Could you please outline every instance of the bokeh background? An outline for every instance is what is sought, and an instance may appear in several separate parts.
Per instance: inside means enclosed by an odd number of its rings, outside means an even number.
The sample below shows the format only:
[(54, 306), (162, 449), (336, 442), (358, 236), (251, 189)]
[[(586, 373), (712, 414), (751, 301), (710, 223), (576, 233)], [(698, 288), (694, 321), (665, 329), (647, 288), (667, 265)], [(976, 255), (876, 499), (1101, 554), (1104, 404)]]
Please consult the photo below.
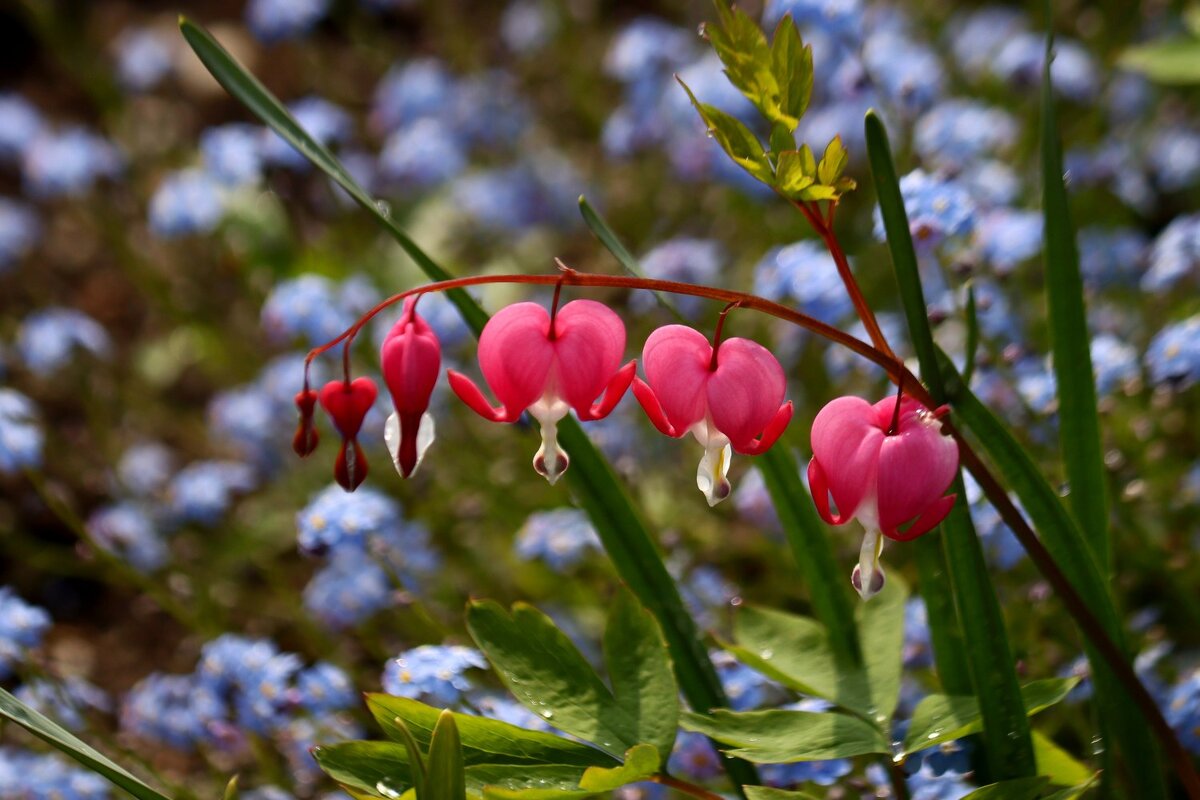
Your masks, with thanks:
[[(581, 220), (581, 194), (604, 214), (650, 275), (754, 291), (861, 334), (830, 259), (797, 214), (726, 160), (671, 77), (677, 73), (703, 99), (752, 121), (751, 107), (725, 79), (697, 28), (713, 11), (703, 2), (297, 0), (192, 3), (12, 0), (0, 6), (0, 683), (184, 797), (211, 797), (237, 772), (248, 797), (312, 797), (326, 792), (307, 747), (371, 733), (357, 691), (387, 690), (536, 725), (484, 670), (461, 625), (468, 596), (538, 604), (592, 653), (616, 578), (566, 487), (550, 487), (528, 466), (537, 442), (528, 427), (487, 424), (440, 386), (432, 404), (439, 437), (412, 481), (395, 476), (381, 440), (387, 393), (364, 427), (371, 478), (352, 496), (331, 484), (336, 434), (321, 420), (322, 448), (304, 462), (290, 454), (303, 352), (336, 335), (380, 298), (425, 281), (405, 255), (359, 208), (215, 85), (177, 32), (179, 12), (204, 25), (330, 146), (419, 244), (455, 273), (550, 272), (555, 256), (584, 271), (620, 271)], [(797, 138), (819, 148), (840, 133), (860, 185), (839, 211), (839, 232), (895, 346), (905, 346), (899, 302), (877, 226), (861, 131), (864, 110), (879, 108), (893, 137), (939, 342), (962, 359), (966, 286), (974, 287), (983, 337), (973, 386), (1062, 481), (1042, 282), (1036, 104), (1047, 24), (1059, 35), (1053, 71), (1082, 258), (1114, 511), (1115, 587), (1142, 654), (1139, 667), (1189, 746), (1200, 752), (1198, 537), (1200, 533), (1200, 306), (1195, 293), (1200, 267), (1200, 124), (1194, 88), (1159, 86), (1120, 65), (1127, 46), (1189, 32), (1178, 3), (1057, 3), (1049, 20), (1040, 4), (773, 0), (745, 5), (769, 27), (791, 12), (815, 50), (816, 96)], [(658, 436), (629, 396), (610, 419), (587, 426), (644, 512), (703, 627), (721, 633), (742, 601), (805, 612), (806, 596), (751, 458), (735, 458), (733, 498), (711, 511), (693, 485), (699, 445)], [(969, 491), (1023, 677), (1084, 673), (1078, 634), (994, 512)], [(804, 465), (811, 416), (835, 394), (885, 395), (883, 374), (854, 356), (749, 312), (734, 312), (726, 331), (766, 343), (785, 365), (797, 414), (783, 442)], [(7, 727), (0, 744), (0, 798), (104, 797), (106, 789)], [(777, 768), (769, 780), (829, 797), (886, 796), (886, 781), (866, 763), (841, 761)], [(682, 318), (709, 333), (720, 307), (687, 297), (670, 311), (646, 296), (579, 290), (618, 309), (628, 324), (630, 358), (655, 326)], [(960, 797), (970, 784), (969, 759), (953, 747), (911, 765), (917, 797)], [(1087, 682), (1039, 726), (1079, 759), (1094, 759)], [(419, 306), (441, 337), (445, 364), (478, 376), (473, 341), (448, 302), (429, 296)], [(905, 709), (936, 687), (920, 600), (911, 601), (907, 625)], [(772, 707), (798, 699), (728, 660), (721, 671), (738, 708)], [(719, 772), (706, 742), (684, 736), (673, 767), (703, 782)], [(355, 348), (356, 372), (378, 375), (378, 346), (395, 314), (383, 314)], [(475, 293), (489, 310), (549, 293), (497, 286)], [(848, 530), (835, 533), (848, 580), (860, 537)], [(887, 551), (889, 569), (914, 579), (903, 545)]]

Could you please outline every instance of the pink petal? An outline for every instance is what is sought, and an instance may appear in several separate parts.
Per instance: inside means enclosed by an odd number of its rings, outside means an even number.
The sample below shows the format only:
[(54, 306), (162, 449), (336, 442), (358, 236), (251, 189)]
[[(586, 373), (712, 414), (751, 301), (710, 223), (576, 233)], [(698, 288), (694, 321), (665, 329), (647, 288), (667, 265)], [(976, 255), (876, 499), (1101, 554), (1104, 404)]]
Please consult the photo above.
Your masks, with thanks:
[(549, 314), (544, 308), (532, 302), (521, 302), (506, 307), (497, 312), (485, 326), (479, 341), (478, 356), (481, 369), (488, 384), (509, 415), (518, 414), (538, 399), (543, 393), (554, 362), (554, 348), (548, 338)]
[(667, 419), (659, 401), (650, 386), (636, 376), (633, 380), (633, 393), (649, 419), (656, 429), (665, 435), (676, 438), (683, 436), (688, 429), (676, 430)]
[(384, 379), (398, 412), (414, 414), (417, 419), (427, 408), (440, 371), (440, 345), (436, 335), (423, 318), (413, 312), (410, 318), (411, 299), (405, 303), (405, 312), (386, 337), (381, 349), (381, 362)]
[(865, 499), (873, 497), (877, 479), (879, 451), (884, 439), (884, 432), (874, 424), (874, 413), (870, 404), (861, 398), (850, 396), (833, 399), (820, 411), (813, 422), (811, 440), (815, 462), (819, 464), (829, 491), (837, 505), (839, 524), (854, 516)]
[(753, 441), (771, 423), (784, 399), (786, 384), (783, 370), (777, 359), (761, 344), (742, 338), (730, 338), (719, 345), (717, 370), (711, 372), (707, 384), (707, 403), (715, 427), (729, 438), (735, 450), (742, 452), (753, 447)]
[(931, 505), (906, 529), (901, 531), (897, 528), (882, 527), (882, 533), (889, 538), (899, 541), (910, 541), (928, 532), (943, 521), (953, 507), (957, 496), (956, 494), (950, 494), (939, 498)]
[(646, 341), (643, 351), (643, 366), (650, 386), (672, 428), (684, 433), (693, 423), (705, 419), (708, 401), (705, 388), (710, 376), (711, 345), (701, 333), (685, 325), (667, 325), (654, 330)]
[(555, 352), (558, 389), (567, 403), (578, 411), (587, 410), (607, 386), (621, 365), (626, 341), (625, 327), (619, 316), (605, 305), (591, 300), (576, 300), (560, 307), (555, 320), (556, 339), (551, 343)]
[(878, 489), (879, 522), (883, 529), (894, 529), (923, 514), (940, 499), (954, 478), (958, 468), (958, 446), (952, 438), (941, 434), (940, 423), (928, 416), (919, 404), (906, 402), (902, 407), (897, 434), (886, 437), (880, 450)]

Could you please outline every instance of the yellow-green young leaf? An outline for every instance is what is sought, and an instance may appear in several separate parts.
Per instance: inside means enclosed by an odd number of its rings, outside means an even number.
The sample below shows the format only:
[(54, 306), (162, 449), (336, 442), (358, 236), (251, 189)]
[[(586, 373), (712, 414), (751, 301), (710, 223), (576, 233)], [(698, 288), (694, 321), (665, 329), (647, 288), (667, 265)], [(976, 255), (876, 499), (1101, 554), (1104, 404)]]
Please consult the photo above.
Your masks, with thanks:
[(814, 184), (814, 177), (810, 174), (805, 174), (803, 162), (799, 152), (795, 150), (779, 152), (776, 176), (776, 186), (785, 196), (798, 198), (801, 191)]
[(741, 121), (713, 106), (699, 102), (686, 84), (677, 77), (706, 125), (711, 135), (715, 138), (732, 160), (759, 180), (769, 185), (773, 183), (774, 175), (764, 150), (757, 138)]
[(807, 144), (803, 144), (799, 150), (800, 159), (803, 173), (814, 177), (815, 178), (817, 174), (817, 163), (811, 147)]
[(227, 783), (224, 793), (224, 800), (236, 800), (238, 793), (238, 775), (234, 775)]
[(848, 154), (839, 136), (834, 137), (829, 143), (817, 168), (817, 173), (820, 183), (832, 187), (842, 175), (848, 162)]
[(1036, 762), (1039, 775), (1047, 777), (1057, 786), (1073, 787), (1088, 784), (1094, 777), (1094, 771), (1078, 761), (1049, 738), (1036, 730), (1032, 734)]
[(814, 796), (804, 792), (785, 790), (771, 787), (753, 786), (746, 786), (744, 789), (748, 800), (818, 800)]
[(661, 764), (661, 757), (657, 748), (648, 744), (640, 744), (626, 752), (624, 765), (613, 768), (592, 767), (585, 772), (579, 784), (580, 789), (597, 792), (614, 790), (626, 785), (647, 779), (659, 771)]
[(812, 185), (799, 192), (799, 199), (806, 201), (818, 201), (835, 199), (839, 196), (836, 188), (832, 186), (820, 185)]
[(781, 104), (782, 87), (773, 68), (772, 52), (761, 29), (754, 20), (738, 8), (731, 9), (721, 0), (716, 1), (720, 25), (705, 27), (705, 33), (725, 67), (727, 77), (759, 110), (770, 122), (783, 124), (793, 131), (799, 122), (798, 117), (789, 115)]
[(1047, 800), (1055, 791), (1050, 787), (1048, 779), (1042, 776), (1036, 776), (1004, 781), (987, 785), (965, 796), (962, 800)]
[(1118, 63), (1125, 68), (1140, 72), (1158, 83), (1185, 85), (1200, 83), (1200, 40), (1189, 38), (1158, 41), (1128, 49), (1121, 56)]
[[(629, 590), (622, 588), (618, 593), (608, 617), (603, 643), (605, 664), (618, 708), (635, 721), (637, 744), (648, 744), (655, 753), (668, 757), (675, 742), (680, 711), (677, 686), (661, 630), (653, 616), (640, 605)], [(645, 751), (634, 748), (626, 753), (626, 766), (630, 752), (637, 751), (643, 757)], [(654, 764), (652, 771), (661, 765)]]
[(784, 125), (778, 123), (772, 126), (770, 137), (770, 141), (771, 149), (777, 158), (783, 153), (789, 151), (794, 151), (796, 148), (795, 140), (793, 132)]
[(423, 792), (420, 800), (466, 800), (466, 784), (462, 751), (460, 740), (453, 714), (448, 710), (442, 712), (435, 729), (430, 748)]
[(727, 753), (757, 763), (788, 763), (839, 758), (875, 753), (890, 754), (890, 742), (882, 730), (858, 717), (834, 712), (819, 713), (779, 710), (744, 712), (718, 710), (709, 715), (684, 713), (681, 723), (684, 729), (702, 733), (729, 746)]
[[(798, 122), (807, 109), (811, 98), (813, 83), (813, 64), (811, 47), (803, 44), (799, 31), (790, 15), (785, 15), (780, 21), (774, 32), (771, 49), (771, 65), (779, 91), (779, 106), (785, 116)], [(789, 130), (796, 129), (794, 123)]]

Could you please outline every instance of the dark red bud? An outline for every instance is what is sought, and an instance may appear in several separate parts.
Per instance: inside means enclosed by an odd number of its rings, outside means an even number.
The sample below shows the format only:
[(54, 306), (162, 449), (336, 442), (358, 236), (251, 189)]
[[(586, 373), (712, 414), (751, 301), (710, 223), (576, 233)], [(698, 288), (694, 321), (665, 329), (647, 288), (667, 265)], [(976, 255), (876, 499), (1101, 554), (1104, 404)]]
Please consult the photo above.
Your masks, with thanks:
[(338, 484), (348, 492), (352, 492), (366, 479), (368, 472), (368, 464), (364, 454), (356, 439), (349, 439), (342, 442), (335, 464), (334, 476)]
[(293, 440), (293, 448), (299, 457), (306, 457), (316, 450), (319, 442), (319, 436), (314, 424), (314, 411), (317, 400), (317, 392), (310, 389), (297, 393), (295, 397), (295, 403), (300, 413), (298, 425)]

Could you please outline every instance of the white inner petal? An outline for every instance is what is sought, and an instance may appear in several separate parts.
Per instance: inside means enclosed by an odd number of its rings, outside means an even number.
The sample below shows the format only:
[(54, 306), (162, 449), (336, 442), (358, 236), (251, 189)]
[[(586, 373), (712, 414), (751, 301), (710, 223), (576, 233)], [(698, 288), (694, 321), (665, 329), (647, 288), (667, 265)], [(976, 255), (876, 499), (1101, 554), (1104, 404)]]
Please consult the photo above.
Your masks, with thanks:
[(533, 459), (533, 465), (536, 471), (543, 476), (553, 485), (567, 469), (569, 462), (567, 455), (557, 444), (557, 422), (568, 414), (569, 406), (548, 391), (542, 398), (529, 407), (528, 411), (540, 424), (542, 443)]
[[(420, 419), (416, 436), (416, 460), (411, 474), (415, 474), (421, 463), (426, 452), (435, 439), (435, 424), (432, 415), (426, 411)], [(399, 457), (402, 433), (399, 415), (393, 412), (386, 420), (384, 428), (384, 440), (397, 472), (402, 475)]]
[(697, 474), (697, 486), (705, 496), (710, 508), (728, 497), (731, 492), (731, 486), (727, 478), (732, 455), (731, 446), (727, 443), (722, 446), (718, 444), (707, 447), (698, 467)]
[(884, 573), (880, 564), (880, 556), (882, 552), (884, 540), (877, 529), (867, 529), (860, 550), (860, 559), (855, 571), (852, 581), (863, 600), (868, 600), (882, 589)]

